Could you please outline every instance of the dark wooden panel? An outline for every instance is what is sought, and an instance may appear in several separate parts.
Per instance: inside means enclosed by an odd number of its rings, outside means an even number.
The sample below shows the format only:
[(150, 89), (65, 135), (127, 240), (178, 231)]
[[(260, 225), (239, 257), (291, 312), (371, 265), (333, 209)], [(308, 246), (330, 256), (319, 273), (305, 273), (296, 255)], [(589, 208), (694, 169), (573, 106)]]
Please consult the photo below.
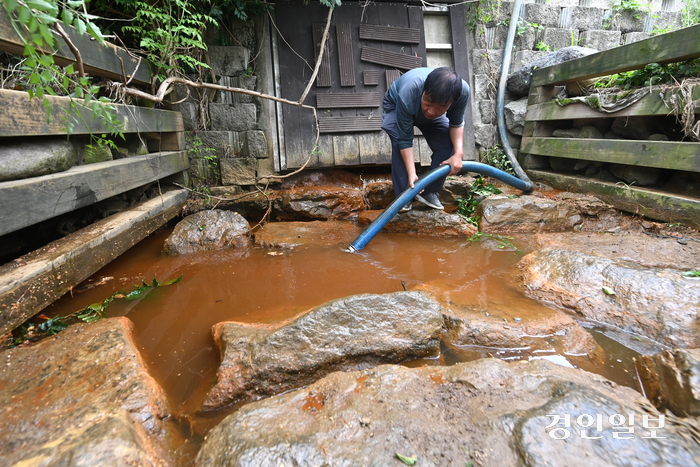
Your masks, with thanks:
[(406, 28), (382, 26), (362, 24), (359, 29), (359, 35), (361, 39), (373, 40), (380, 41), (397, 42), (415, 44), (419, 44), (421, 31), (416, 28)]
[[(71, 102), (70, 97), (56, 96), (44, 96), (51, 107), (51, 118), (47, 123), (46, 110), (41, 99), (30, 99), (28, 93), (22, 91), (0, 90), (0, 136), (19, 136), (64, 135), (66, 124), (63, 118), (66, 112), (70, 110)], [(117, 114), (117, 119), (125, 124), (122, 130), (126, 133), (171, 132), (180, 132), (185, 131), (181, 113), (177, 112), (141, 107), (114, 104)], [(93, 119), (91, 111), (79, 106), (80, 121), (75, 124), (72, 134), (109, 133), (111, 129), (104, 125), (103, 121)]]
[(319, 127), (321, 133), (333, 133), (352, 132), (373, 131), (377, 131), (381, 130), (381, 116), (356, 116), (352, 117), (319, 117)]
[[(73, 28), (65, 28), (67, 34), (75, 46), (80, 50), (85, 72), (117, 81), (122, 79), (122, 73), (126, 73), (127, 79), (133, 74), (134, 78), (131, 83), (150, 86), (152, 76), (150, 67), (145, 59), (140, 62), (125, 50), (112, 44), (102, 45), (98, 43), (88, 35), (79, 36)], [(4, 8), (0, 12), (0, 49), (13, 54), (22, 55), (24, 48), (24, 42), (16, 33)], [(55, 62), (62, 67), (75, 62), (75, 57), (66, 44), (61, 38), (56, 37), (54, 50), (45, 50), (46, 53), (53, 53)]]
[(420, 31), (419, 38), (419, 43), (411, 46), (411, 54), (423, 58), (421, 66), (427, 66), (427, 55), (425, 39), (423, 13), (422, 8), (418, 6), (407, 7), (408, 17), (408, 25), (412, 28), (418, 29)]
[(613, 163), (688, 171), (700, 172), (700, 144), (694, 143), (659, 141), (586, 139), (571, 138), (532, 137), (523, 139), (520, 152), (532, 154)]
[[(315, 53), (312, 27), (312, 23), (323, 23), (327, 16), (328, 10), (315, 4), (309, 4), (306, 8), (301, 1), (278, 1), (273, 13), (276, 17), (276, 22), (279, 32), (277, 41), (279, 54), (279, 75), (281, 96), (294, 101), (298, 100), (309, 82), (314, 64), (313, 58)], [(285, 159), (280, 162), (283, 169), (300, 167), (311, 155), (310, 166), (317, 166), (319, 158), (314, 150), (315, 122), (313, 114), (310, 110), (290, 105), (281, 105), (284, 128)], [(305, 102), (310, 103), (316, 102), (313, 95), (317, 87), (313, 86)]]
[(541, 182), (556, 189), (591, 194), (612, 205), (617, 209), (663, 222), (681, 222), (700, 229), (700, 199), (665, 193), (658, 190), (643, 188), (627, 185), (609, 183), (577, 176), (563, 175), (544, 171), (528, 170), (528, 175), (535, 181)]
[(650, 63), (659, 62), (673, 62), (700, 57), (700, 24), (657, 36), (636, 42), (549, 67), (536, 70), (532, 74), (531, 86), (552, 85), (618, 73), (643, 67)]
[(49, 175), (0, 183), (0, 197), (3, 201), (0, 205), (0, 236), (125, 192), (190, 168), (187, 152), (181, 151), (146, 155), (74, 167), (66, 171)]
[(51, 243), (46, 247), (22, 257), (21, 261), (8, 263), (0, 268), (0, 333), (4, 335), (38, 313), (53, 302), (180, 213), (189, 196), (187, 190), (176, 190), (164, 193), (160, 196), (103, 219), (73, 234)]
[(336, 29), (338, 52), (340, 79), (341, 86), (346, 87), (355, 87), (355, 77), (352, 40), (351, 27), (350, 23), (341, 23), (336, 25)]
[(390, 88), (391, 84), (395, 81), (401, 76), (401, 72), (398, 70), (386, 70), (385, 76), (386, 78), (387, 91)]
[(420, 57), (411, 56), (393, 52), (386, 51), (363, 45), (362, 50), (361, 60), (368, 62), (396, 68), (408, 70), (421, 67), (424, 59)]
[(375, 108), (380, 106), (380, 96), (378, 92), (362, 92), (358, 93), (330, 93), (318, 94), (316, 95), (317, 103), (317, 108), (321, 109), (334, 108), (358, 108), (373, 107)]
[[(316, 79), (316, 85), (319, 87), (331, 87), (330, 50), (329, 42), (327, 39), (325, 46), (321, 64)], [(325, 23), (314, 23), (313, 26), (314, 56), (314, 61), (316, 62), (320, 53), (320, 48), (325, 27)]]
[(376, 70), (364, 70), (363, 73), (363, 82), (365, 86), (376, 86), (379, 84), (378, 79), (378, 71)]

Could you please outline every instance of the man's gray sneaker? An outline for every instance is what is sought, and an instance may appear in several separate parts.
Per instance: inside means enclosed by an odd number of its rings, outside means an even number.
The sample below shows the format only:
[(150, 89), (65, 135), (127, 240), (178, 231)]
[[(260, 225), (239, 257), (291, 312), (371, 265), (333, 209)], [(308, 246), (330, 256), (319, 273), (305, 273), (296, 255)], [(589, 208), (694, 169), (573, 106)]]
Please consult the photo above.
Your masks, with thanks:
[(410, 211), (412, 208), (412, 201), (409, 201), (408, 203), (401, 208), (399, 212), (401, 212), (401, 213)]
[(415, 199), (432, 208), (440, 210), (445, 210), (439, 199), (437, 193), (424, 193), (421, 195), (415, 195)]

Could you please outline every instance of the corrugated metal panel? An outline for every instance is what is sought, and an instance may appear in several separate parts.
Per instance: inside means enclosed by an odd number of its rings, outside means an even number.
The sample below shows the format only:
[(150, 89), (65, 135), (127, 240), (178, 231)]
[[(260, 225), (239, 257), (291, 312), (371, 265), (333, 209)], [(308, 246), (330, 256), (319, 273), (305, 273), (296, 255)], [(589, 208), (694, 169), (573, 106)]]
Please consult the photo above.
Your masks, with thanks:
[(351, 26), (349, 23), (341, 23), (336, 25), (336, 31), (339, 59), (340, 81), (341, 86), (346, 87), (355, 87), (355, 75), (353, 57)]
[[(321, 65), (316, 78), (316, 85), (319, 87), (331, 87), (331, 79), (329, 42), (327, 39)], [(313, 23), (314, 56), (314, 60), (317, 61), (319, 55), (322, 38), (325, 27), (325, 23)]]
[(378, 92), (367, 92), (355, 93), (349, 92), (347, 93), (320, 93), (316, 95), (317, 104), (317, 108), (321, 109), (334, 108), (348, 108), (371, 107), (380, 107), (380, 96)]
[(381, 41), (398, 42), (417, 44), (420, 44), (420, 30), (415, 28), (411, 28), (393, 27), (373, 25), (361, 24), (359, 27), (359, 33), (360, 39), (364, 39)]
[(364, 70), (363, 73), (363, 82), (365, 86), (376, 86), (379, 84), (378, 79), (378, 71), (376, 70)]
[(381, 124), (382, 120), (381, 116), (359, 116), (337, 117), (319, 117), (319, 129), (320, 133), (364, 132), (365, 131), (377, 131), (381, 130)]
[(361, 60), (386, 66), (391, 67), (408, 70), (421, 67), (423, 62), (423, 58), (392, 52), (365, 46), (362, 49)]
[(398, 70), (387, 70), (385, 73), (387, 89), (388, 90), (393, 82), (397, 80), (401, 75), (401, 72)]

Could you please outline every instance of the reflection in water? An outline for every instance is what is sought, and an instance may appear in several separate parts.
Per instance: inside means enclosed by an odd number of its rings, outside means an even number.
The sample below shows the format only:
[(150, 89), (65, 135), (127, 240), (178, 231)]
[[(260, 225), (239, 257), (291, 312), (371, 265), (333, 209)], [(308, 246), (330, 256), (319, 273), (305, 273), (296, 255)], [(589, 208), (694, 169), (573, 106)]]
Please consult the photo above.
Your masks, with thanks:
[[(556, 312), (524, 296), (514, 284), (515, 264), (525, 254), (467, 242), (463, 239), (443, 239), (421, 236), (382, 233), (366, 248), (355, 254), (342, 252), (343, 245), (330, 245), (326, 247), (299, 247), (293, 250), (267, 250), (252, 248), (169, 257), (159, 255), (162, 245), (170, 230), (164, 229), (151, 236), (95, 274), (93, 281), (112, 275), (115, 279), (71, 297), (64, 297), (47, 310), (50, 314), (66, 314), (107, 297), (117, 290), (132, 290), (132, 284), (155, 277), (161, 281), (183, 275), (182, 282), (174, 286), (155, 289), (138, 301), (115, 301), (109, 308), (109, 316), (126, 315), (135, 323), (135, 340), (153, 375), (166, 391), (174, 412), (192, 423), (193, 432), (184, 434), (176, 453), (182, 466), (195, 454), (205, 432), (227, 413), (201, 414), (197, 409), (214, 382), (219, 356), (210, 334), (213, 325), (222, 321), (257, 322), (278, 322), (333, 299), (361, 293), (389, 293), (403, 290), (402, 281), (407, 290), (424, 290), (439, 299), (446, 308), (465, 307), (499, 320), (518, 322), (548, 316)], [(614, 381), (637, 388), (631, 357), (636, 355), (598, 332), (593, 335), (607, 353), (602, 361), (593, 361), (585, 356), (565, 355), (558, 336), (550, 336), (515, 347), (502, 349), (471, 346), (443, 346), (439, 357), (408, 362), (409, 366), (450, 364), (481, 358), (512, 360), (542, 358), (603, 374)], [(521, 249), (527, 250), (529, 239), (524, 236), (515, 240)]]

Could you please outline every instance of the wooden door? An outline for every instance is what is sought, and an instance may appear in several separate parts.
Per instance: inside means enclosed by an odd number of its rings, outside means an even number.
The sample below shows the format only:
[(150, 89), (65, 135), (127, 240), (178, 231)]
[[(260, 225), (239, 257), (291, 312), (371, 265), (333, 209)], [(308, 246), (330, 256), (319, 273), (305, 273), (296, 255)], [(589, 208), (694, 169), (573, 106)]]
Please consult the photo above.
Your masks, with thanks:
[[(428, 66), (422, 7), (403, 3), (374, 2), (370, 3), (345, 2), (335, 9), (321, 67), (305, 103), (317, 108), (320, 132), (318, 147), (314, 147), (316, 128), (311, 110), (285, 105), (281, 107), (283, 143), (279, 164), (282, 170), (298, 168), (311, 156), (309, 167), (316, 167), (390, 164), (391, 150), (388, 136), (381, 129), (381, 102), (388, 87), (400, 74), (415, 67)], [(328, 10), (316, 2), (304, 5), (302, 1), (279, 1), (274, 8), (279, 35), (277, 40), (281, 97), (297, 101), (308, 84), (314, 66)], [(461, 24), (463, 39), (457, 41), (463, 50), (454, 50), (454, 65), (466, 80), (469, 76), (467, 61), (457, 56), (458, 52), (467, 56), (465, 27)], [(429, 160), (429, 154), (421, 158), (420, 147), (427, 151), (427, 146), (416, 140), (416, 162)], [(464, 121), (471, 129), (471, 107)]]

